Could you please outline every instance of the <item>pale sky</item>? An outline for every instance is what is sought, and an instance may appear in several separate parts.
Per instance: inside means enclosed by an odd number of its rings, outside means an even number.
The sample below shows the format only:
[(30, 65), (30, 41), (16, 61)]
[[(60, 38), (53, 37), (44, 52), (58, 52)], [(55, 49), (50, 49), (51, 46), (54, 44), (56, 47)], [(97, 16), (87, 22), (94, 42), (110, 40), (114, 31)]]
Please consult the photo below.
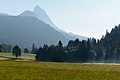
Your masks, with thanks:
[(109, 31), (116, 25), (120, 24), (120, 0), (0, 0), (0, 12), (2, 12), (12, 14), (16, 14), (14, 15), (21, 13), (25, 10), (33, 10), (34, 6), (38, 5), (43, 9), (44, 9), (55, 24), (55, 25), (64, 30), (68, 32), (71, 32), (76, 34), (85, 36), (90, 37), (101, 38), (101, 36), (105, 34), (106, 29), (110, 30)]

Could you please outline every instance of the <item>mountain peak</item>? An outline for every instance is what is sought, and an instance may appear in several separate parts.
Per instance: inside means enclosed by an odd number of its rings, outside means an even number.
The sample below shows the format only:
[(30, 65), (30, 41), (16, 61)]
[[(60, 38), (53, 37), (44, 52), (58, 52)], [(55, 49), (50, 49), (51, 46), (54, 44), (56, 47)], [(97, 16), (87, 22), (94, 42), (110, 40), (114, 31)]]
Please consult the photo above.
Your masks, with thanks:
[(54, 23), (53, 23), (45, 11), (38, 6), (35, 6), (34, 9), (34, 13), (36, 17), (47, 24), (48, 24), (53, 27), (55, 27)]
[(34, 11), (45, 11), (39, 7), (40, 6), (35, 6), (34, 9)]

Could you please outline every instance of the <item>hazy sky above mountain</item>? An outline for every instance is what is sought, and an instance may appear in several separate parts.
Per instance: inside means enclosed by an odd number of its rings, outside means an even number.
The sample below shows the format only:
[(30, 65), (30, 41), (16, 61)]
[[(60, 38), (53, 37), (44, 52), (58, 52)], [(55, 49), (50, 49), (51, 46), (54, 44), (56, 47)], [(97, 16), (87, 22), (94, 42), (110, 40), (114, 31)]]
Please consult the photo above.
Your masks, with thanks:
[(21, 13), (25, 10), (33, 10), (34, 6), (38, 5), (47, 12), (47, 13), (56, 25), (60, 28), (68, 32), (72, 32), (78, 34), (78, 35), (82, 35), (90, 37), (100, 38), (103, 34), (105, 34), (106, 29), (110, 30), (109, 31), (116, 25), (120, 23), (120, 0), (1, 0), (0, 3), (0, 12), (12, 14), (17, 14)]

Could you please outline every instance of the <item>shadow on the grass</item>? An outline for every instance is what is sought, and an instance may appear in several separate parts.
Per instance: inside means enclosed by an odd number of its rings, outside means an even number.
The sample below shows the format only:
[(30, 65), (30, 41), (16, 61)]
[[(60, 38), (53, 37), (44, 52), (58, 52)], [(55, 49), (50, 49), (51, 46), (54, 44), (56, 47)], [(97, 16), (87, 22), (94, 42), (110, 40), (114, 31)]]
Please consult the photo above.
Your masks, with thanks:
[(19, 58), (8, 58), (5, 60), (23, 60), (25, 59)]

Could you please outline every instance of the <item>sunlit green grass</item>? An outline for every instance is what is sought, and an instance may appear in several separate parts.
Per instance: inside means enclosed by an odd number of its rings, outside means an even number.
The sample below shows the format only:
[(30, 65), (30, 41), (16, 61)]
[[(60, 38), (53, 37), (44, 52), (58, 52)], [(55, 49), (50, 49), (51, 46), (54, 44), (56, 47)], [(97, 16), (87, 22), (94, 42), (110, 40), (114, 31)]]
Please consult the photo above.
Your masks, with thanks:
[[(31, 61), (35, 60), (35, 54), (31, 54), (23, 53), (22, 54), (20, 57), (17, 57), (27, 61)], [(5, 60), (11, 58), (16, 58), (15, 55), (14, 57), (12, 53), (0, 53), (0, 60)]]
[(5, 80), (7, 79), (12, 80), (16, 79), (14, 80), (120, 80), (120, 65), (110, 65), (100, 64), (102, 65), (94, 64), (81, 64), (65, 63), (58, 63), (42, 62), (27, 62), (23, 61), (25, 62), (19, 61), (0, 61), (0, 80)]

